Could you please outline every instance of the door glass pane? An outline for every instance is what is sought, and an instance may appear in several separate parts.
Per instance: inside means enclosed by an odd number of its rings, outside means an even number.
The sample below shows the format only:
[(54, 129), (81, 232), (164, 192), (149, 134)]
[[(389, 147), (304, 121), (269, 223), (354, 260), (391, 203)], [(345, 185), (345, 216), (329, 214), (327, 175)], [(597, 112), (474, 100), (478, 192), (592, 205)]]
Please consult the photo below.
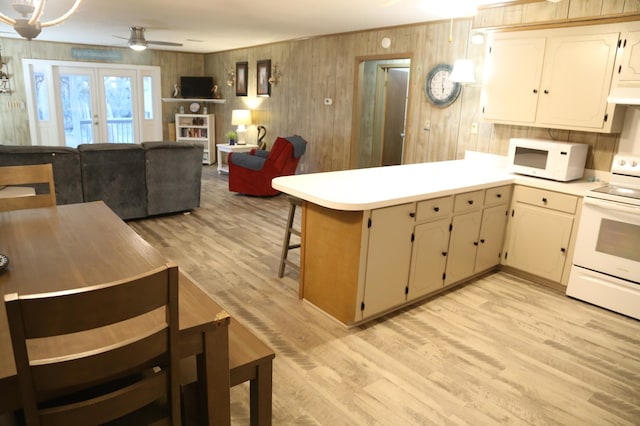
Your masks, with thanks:
[(80, 75), (60, 74), (59, 82), (60, 87), (63, 121), (65, 140), (65, 145), (71, 147), (76, 147), (80, 144), (85, 143), (93, 143), (94, 138), (93, 134), (91, 98), (91, 90), (90, 77), (86, 75)]
[(49, 113), (49, 101), (48, 92), (47, 81), (43, 72), (33, 72), (35, 93), (37, 108), (37, 114), (38, 120), (43, 121), (48, 121), (50, 116)]
[(134, 143), (133, 123), (131, 77), (109, 76), (103, 78), (105, 98), (105, 106), (107, 125), (107, 141), (111, 143)]
[(148, 76), (143, 76), (143, 91), (144, 101), (143, 99), (144, 107), (144, 120), (154, 120), (153, 111), (153, 96), (152, 77)]

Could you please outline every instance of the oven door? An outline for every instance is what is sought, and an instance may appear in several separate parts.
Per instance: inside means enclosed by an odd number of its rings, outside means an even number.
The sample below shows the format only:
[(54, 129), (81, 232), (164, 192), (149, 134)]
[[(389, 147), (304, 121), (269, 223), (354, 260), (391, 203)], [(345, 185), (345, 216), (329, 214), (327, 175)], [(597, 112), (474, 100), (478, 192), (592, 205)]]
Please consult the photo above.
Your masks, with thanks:
[(576, 265), (588, 269), (624, 279), (640, 284), (640, 206), (618, 202), (585, 197), (581, 216), (573, 262)]

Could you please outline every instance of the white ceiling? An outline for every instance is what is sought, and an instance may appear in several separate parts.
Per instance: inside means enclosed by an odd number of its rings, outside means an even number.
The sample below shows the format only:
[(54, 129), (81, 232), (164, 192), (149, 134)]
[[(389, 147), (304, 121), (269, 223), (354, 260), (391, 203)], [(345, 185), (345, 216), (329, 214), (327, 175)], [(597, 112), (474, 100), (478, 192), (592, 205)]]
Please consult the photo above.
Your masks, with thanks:
[[(497, 3), (497, 0), (275, 0), (262, 1), (252, 0), (199, 0), (84, 0), (77, 12), (61, 25), (43, 29), (37, 40), (77, 43), (106, 46), (126, 46), (126, 41), (113, 36), (129, 37), (129, 26), (145, 27), (147, 40), (169, 41), (183, 43), (183, 47), (149, 46), (158, 49), (206, 53), (321, 35), (385, 27), (472, 15), (468, 5), (472, 3), (479, 4)], [(56, 18), (64, 13), (72, 4), (73, 0), (48, 0), (40, 22)], [(18, 18), (10, 5), (16, 0), (0, 0), (0, 12), (13, 18)], [(7, 25), (0, 22), (0, 37), (16, 38), (20, 37)]]

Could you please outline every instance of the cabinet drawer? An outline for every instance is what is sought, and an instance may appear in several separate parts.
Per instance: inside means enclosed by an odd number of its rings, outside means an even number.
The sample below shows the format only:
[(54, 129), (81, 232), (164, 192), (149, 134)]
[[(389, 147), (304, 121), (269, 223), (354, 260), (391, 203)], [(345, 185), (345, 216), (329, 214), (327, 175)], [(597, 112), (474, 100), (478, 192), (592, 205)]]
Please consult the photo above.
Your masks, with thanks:
[(577, 196), (534, 188), (521, 186), (517, 190), (516, 201), (573, 214), (576, 212), (578, 200)]
[(484, 190), (480, 190), (478, 191), (474, 191), (461, 194), (455, 195), (454, 210), (455, 213), (458, 213), (479, 208), (481, 208), (483, 204), (484, 198)]
[(445, 217), (451, 213), (453, 205), (453, 196), (445, 197), (421, 201), (417, 203), (416, 222), (421, 222), (428, 221)]
[(486, 206), (490, 206), (508, 203), (511, 193), (512, 185), (506, 185), (487, 189), (485, 192), (484, 205)]

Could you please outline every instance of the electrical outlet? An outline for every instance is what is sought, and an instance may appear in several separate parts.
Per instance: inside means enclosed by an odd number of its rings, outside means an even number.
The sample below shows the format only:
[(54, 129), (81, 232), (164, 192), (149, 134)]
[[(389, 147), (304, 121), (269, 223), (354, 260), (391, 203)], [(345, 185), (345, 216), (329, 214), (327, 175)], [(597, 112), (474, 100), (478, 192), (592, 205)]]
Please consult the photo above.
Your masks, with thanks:
[(471, 125), (471, 134), (477, 134), (478, 132), (478, 124), (477, 122), (473, 122)]
[(425, 130), (431, 130), (431, 122), (428, 118), (425, 122), (424, 129)]

